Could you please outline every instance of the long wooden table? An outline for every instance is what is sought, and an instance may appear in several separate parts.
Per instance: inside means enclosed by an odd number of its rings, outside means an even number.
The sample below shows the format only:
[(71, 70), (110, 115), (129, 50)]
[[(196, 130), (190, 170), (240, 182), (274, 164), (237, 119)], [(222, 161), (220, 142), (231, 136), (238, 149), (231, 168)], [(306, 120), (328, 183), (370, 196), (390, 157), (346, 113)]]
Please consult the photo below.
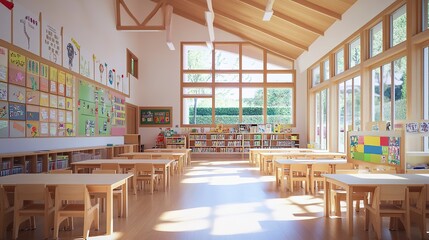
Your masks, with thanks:
[[(180, 174), (184, 173), (184, 164), (186, 156), (186, 153), (182, 152), (183, 153), (175, 152), (161, 152), (163, 153), (157, 152), (129, 152), (131, 153), (126, 153), (120, 154), (120, 156), (127, 157), (130, 159), (136, 158), (139, 159), (143, 159), (146, 157), (151, 157), (149, 158), (158, 157), (165, 159), (168, 158), (172, 158), (176, 161), (178, 162), (178, 171)], [(172, 174), (175, 171), (171, 171)]]
[(123, 196), (123, 209), (124, 217), (128, 217), (128, 202), (127, 179), (133, 175), (131, 174), (15, 174), (13, 175), (5, 176), (0, 178), (0, 185), (13, 187), (22, 184), (43, 184), (48, 186), (71, 185), (79, 184), (86, 185), (89, 192), (106, 193), (106, 233), (110, 236), (113, 232), (113, 188), (122, 187), (124, 193)]
[[(149, 164), (154, 165), (155, 168), (163, 168), (163, 179), (164, 191), (169, 186), (171, 181), (169, 172), (171, 171), (171, 165), (174, 160), (166, 159), (94, 159), (92, 160), (88, 160), (77, 162), (71, 164), (75, 173), (80, 169), (89, 169), (100, 168), (102, 163), (115, 163), (119, 164), (120, 168), (128, 169), (133, 168), (135, 164)], [(136, 194), (136, 188), (134, 185), (134, 194)]]
[(311, 149), (305, 148), (253, 148), (249, 149), (249, 163), (256, 165), (259, 165), (260, 159), (260, 153), (266, 153), (285, 152), (315, 152), (324, 151), (322, 150)]
[(413, 187), (417, 187), (421, 190), (424, 185), (429, 184), (429, 174), (323, 174), (325, 181), (324, 202), (325, 202), (324, 213), (325, 217), (330, 217), (331, 188), (332, 184), (342, 187), (346, 190), (346, 198), (347, 208), (346, 215), (347, 229), (349, 236), (353, 236), (353, 205), (352, 192), (370, 192), (378, 186), (387, 185), (393, 185)]
[[(260, 153), (260, 170), (261, 174), (267, 174), (268, 168), (268, 162), (272, 162), (276, 159), (294, 159), (298, 158), (303, 159), (336, 159), (345, 158), (346, 154), (342, 153), (330, 152), (298, 152), (290, 151), (288, 152), (278, 152)], [(274, 169), (274, 164), (272, 164), (272, 168), (269, 170), (273, 171)]]
[(175, 153), (174, 152), (182, 153), (182, 152), (186, 153), (186, 161), (185, 159), (186, 165), (190, 166), (191, 164), (192, 159), (191, 158), (192, 149), (180, 148), (152, 148), (150, 149), (145, 149), (145, 152), (155, 152), (160, 153), (171, 152)]
[[(285, 185), (284, 182), (284, 169), (289, 168), (291, 164), (303, 164), (308, 165), (308, 168), (311, 169), (312, 165), (317, 164), (330, 164), (333, 169), (335, 169), (335, 165), (338, 164), (342, 164), (347, 163), (347, 159), (316, 159), (318, 160), (310, 159), (278, 159), (274, 161), (274, 169), (276, 177), (276, 181), (277, 187), (279, 184), (279, 178), (280, 180), (280, 186), (282, 190)], [(307, 187), (309, 184), (308, 182)], [(280, 171), (280, 176), (279, 174)]]

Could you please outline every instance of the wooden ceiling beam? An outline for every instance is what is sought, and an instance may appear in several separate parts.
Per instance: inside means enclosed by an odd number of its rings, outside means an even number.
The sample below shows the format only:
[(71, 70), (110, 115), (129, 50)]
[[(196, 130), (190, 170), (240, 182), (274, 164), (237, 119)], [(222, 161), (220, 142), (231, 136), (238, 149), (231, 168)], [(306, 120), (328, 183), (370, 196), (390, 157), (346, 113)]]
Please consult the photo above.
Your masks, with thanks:
[[(226, 13), (221, 10), (217, 9), (214, 9), (215, 16), (216, 15), (222, 16), (242, 25), (252, 28), (258, 31), (280, 40), (288, 44), (301, 49), (304, 50), (308, 51), (308, 47), (302, 44), (296, 42), (281, 35), (268, 30), (264, 28), (237, 18), (237, 17), (230, 14)], [(192, 2), (193, 4), (198, 5), (205, 9), (206, 5), (206, 4), (202, 2)], [(190, 1), (186, 0), (186, 3)]]
[[(309, 31), (316, 34), (320, 36), (324, 36), (324, 32), (318, 29), (298, 20), (294, 18), (288, 16), (277, 11), (274, 11), (273, 16), (279, 18), (305, 30)], [(265, 6), (253, 0), (242, 0), (240, 1), (252, 7), (261, 11), (261, 13), (265, 11)]]
[[(162, 25), (147, 25), (152, 18), (157, 14), (162, 7), (163, 13), (161, 14), (165, 15), (164, 11), (165, 9), (166, 0), (161, 0), (157, 1), (157, 4), (152, 11), (148, 14), (144, 20), (140, 23), (133, 13), (132, 13), (127, 5), (124, 0), (116, 0), (116, 30), (143, 31), (158, 31), (165, 30), (165, 19), (164, 17)], [(121, 20), (121, 6), (125, 10), (126, 14), (132, 19), (135, 25), (122, 25)]]
[[(165, 1), (161, 1), (159, 2), (158, 2), (154, 9), (151, 12), (144, 20), (140, 25), (145, 26), (155, 15), (161, 7), (165, 5)], [(165, 26), (165, 21), (164, 24)]]
[(313, 3), (306, 0), (292, 0), (292, 1), (305, 7), (312, 10), (320, 13), (324, 15), (337, 20), (341, 20), (341, 14), (339, 14), (335, 12), (323, 7)]

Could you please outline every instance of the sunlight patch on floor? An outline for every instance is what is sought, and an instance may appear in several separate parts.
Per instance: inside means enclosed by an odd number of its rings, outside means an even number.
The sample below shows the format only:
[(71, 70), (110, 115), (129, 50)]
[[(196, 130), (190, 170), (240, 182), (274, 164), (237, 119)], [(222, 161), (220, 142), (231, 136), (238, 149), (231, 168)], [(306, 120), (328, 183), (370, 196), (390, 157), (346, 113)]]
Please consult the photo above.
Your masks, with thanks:
[(163, 222), (154, 226), (154, 230), (160, 231), (171, 232), (195, 231), (199, 230), (208, 229), (210, 225), (209, 217), (211, 216), (211, 207), (202, 207), (198, 208), (194, 208), (178, 210), (165, 212), (161, 215), (159, 219)]
[(219, 217), (215, 218), (213, 225), (211, 235), (229, 235), (250, 233), (261, 232), (262, 228), (258, 222), (268, 219), (267, 215), (263, 213), (248, 213), (244, 214), (235, 215)]
[(159, 218), (160, 220), (165, 221), (187, 221), (206, 218), (210, 216), (212, 211), (210, 207), (200, 207), (198, 208), (193, 208), (164, 212)]

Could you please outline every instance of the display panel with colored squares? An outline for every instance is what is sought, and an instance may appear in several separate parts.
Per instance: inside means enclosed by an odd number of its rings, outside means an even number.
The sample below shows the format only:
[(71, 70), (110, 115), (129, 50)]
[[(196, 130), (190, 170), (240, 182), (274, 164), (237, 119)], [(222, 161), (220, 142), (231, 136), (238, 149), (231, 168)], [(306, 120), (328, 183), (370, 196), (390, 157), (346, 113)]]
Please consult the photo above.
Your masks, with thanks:
[(401, 161), (400, 156), (401, 137), (393, 136), (364, 136), (350, 135), (350, 155), (352, 159), (357, 160), (379, 164), (400, 165)]

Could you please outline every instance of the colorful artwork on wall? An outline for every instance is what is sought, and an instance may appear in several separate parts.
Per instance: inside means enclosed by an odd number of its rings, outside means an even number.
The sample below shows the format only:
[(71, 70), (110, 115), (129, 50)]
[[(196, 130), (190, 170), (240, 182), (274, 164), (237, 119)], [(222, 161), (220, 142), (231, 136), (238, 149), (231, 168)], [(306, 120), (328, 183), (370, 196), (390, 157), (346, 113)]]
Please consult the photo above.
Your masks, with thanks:
[(5, 120), (0, 120), (0, 138), (5, 138), (9, 137), (9, 121)]
[(40, 92), (40, 106), (49, 107), (49, 95), (48, 93)]
[(356, 136), (352, 135), (350, 138), (350, 154), (352, 159), (368, 162), (379, 164), (400, 165), (400, 137), (382, 136)]
[(8, 72), (9, 78), (9, 82), (17, 85), (24, 86), (25, 86), (26, 83), (25, 78), (25, 72), (26, 60), (25, 56), (22, 55), (13, 51), (9, 51), (9, 67)]
[(39, 127), (40, 136), (49, 136), (49, 123), (45, 122), (40, 122), (40, 129)]
[(21, 137), (25, 137), (25, 132), (26, 134), (25, 127), (25, 121), (10, 121), (9, 124), (10, 127), (9, 130), (10, 137), (14, 137), (16, 138)]
[(25, 103), (26, 99), (26, 89), (23, 87), (10, 84), (9, 87), (9, 101), (13, 102), (24, 103)]
[(12, 120), (20, 120), (25, 121), (26, 113), (26, 109), (24, 104), (10, 102), (9, 105), (9, 119)]
[[(4, 48), (5, 47), (0, 47), (0, 81), (5, 82), (7, 82), (7, 76), (8, 53), (8, 49)], [(0, 29), (2, 29), (1, 26)]]
[(79, 70), (80, 46), (73, 36), (72, 38), (70, 35), (64, 34), (63, 37), (63, 66), (68, 69), (74, 72), (79, 73)]
[(45, 122), (49, 122), (49, 108), (41, 107), (40, 108), (40, 121)]
[(2, 101), (0, 101), (0, 119), (6, 120), (9, 119), (9, 111), (8, 102)]
[(26, 89), (26, 103), (28, 104), (39, 105), (40, 103), (40, 93), (39, 91), (35, 91), (31, 89)]
[(40, 107), (38, 106), (27, 105), (26, 110), (27, 111), (26, 116), (26, 120), (29, 121), (39, 121), (40, 119)]
[(39, 122), (35, 121), (27, 121), (26, 124), (26, 136), (29, 137), (36, 137), (40, 136), (40, 133)]
[(26, 9), (18, 3), (15, 3), (13, 10), (13, 44), (34, 54), (39, 55), (40, 53), (40, 22), (38, 14), (34, 14), (34, 13)]
[(61, 65), (62, 38), (61, 37), (61, 29), (54, 26), (47, 22), (46, 19), (43, 19), (42, 26), (42, 57), (58, 65)]
[(27, 88), (30, 88), (34, 90), (39, 90), (39, 62), (31, 59), (29, 58), (27, 58)]
[(7, 101), (8, 97), (8, 84), (3, 82), (0, 82), (0, 100), (2, 100)]
[(47, 92), (49, 92), (49, 80), (48, 78), (49, 70), (48, 66), (44, 64), (40, 64), (40, 69), (39, 74), (40, 72), (39, 79), (39, 87), (40, 91)]

